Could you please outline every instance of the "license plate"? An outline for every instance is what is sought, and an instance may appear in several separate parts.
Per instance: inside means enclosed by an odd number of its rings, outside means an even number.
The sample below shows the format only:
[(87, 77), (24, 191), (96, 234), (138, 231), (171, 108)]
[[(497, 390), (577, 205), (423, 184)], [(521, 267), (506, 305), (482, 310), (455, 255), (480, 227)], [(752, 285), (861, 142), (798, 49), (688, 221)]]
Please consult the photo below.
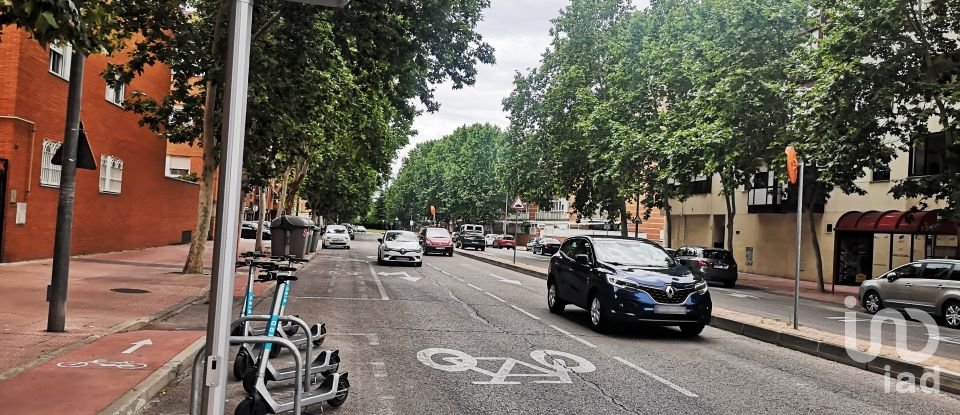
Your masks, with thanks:
[(654, 312), (658, 314), (667, 314), (678, 315), (686, 314), (687, 310), (685, 306), (679, 305), (656, 305), (654, 308)]
[(719, 269), (728, 269), (729, 267), (728, 265), (724, 264), (716, 264), (715, 263), (714, 268)]

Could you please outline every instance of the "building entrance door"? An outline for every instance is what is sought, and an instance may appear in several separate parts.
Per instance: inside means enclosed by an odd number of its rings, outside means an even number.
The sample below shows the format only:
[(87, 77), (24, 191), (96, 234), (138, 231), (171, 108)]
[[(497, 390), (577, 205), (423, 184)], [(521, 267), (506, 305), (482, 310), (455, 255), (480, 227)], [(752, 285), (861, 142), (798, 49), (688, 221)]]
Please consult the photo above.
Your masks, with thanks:
[(726, 217), (723, 215), (713, 215), (713, 238), (712, 243), (714, 248), (724, 248), (725, 243), (726, 225)]

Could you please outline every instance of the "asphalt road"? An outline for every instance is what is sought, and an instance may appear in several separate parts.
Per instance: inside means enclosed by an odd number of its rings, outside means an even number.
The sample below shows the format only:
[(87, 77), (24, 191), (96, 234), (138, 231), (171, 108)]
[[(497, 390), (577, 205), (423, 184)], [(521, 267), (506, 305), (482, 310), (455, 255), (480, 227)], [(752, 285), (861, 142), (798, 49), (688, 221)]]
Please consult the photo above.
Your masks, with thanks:
[[(361, 235), (350, 250), (325, 251), (299, 272), (287, 310), (311, 321), (326, 321), (330, 334), (324, 348), (339, 348), (343, 361), (341, 369), (350, 372), (351, 390), (347, 403), (329, 413), (386, 414), (641, 414), (688, 413), (719, 414), (768, 413), (955, 413), (960, 403), (953, 395), (938, 393), (895, 393), (895, 380), (708, 327), (698, 339), (683, 339), (674, 328), (622, 327), (607, 335), (598, 335), (587, 328), (587, 312), (569, 306), (563, 315), (550, 314), (545, 305), (545, 281), (461, 257), (428, 256), (423, 267), (375, 265), (375, 235)], [(147, 414), (187, 414), (189, 377), (171, 387), (143, 411)], [(158, 326), (169, 329), (202, 327), (206, 310), (198, 305)], [(229, 414), (243, 394), (236, 382), (231, 387)]]

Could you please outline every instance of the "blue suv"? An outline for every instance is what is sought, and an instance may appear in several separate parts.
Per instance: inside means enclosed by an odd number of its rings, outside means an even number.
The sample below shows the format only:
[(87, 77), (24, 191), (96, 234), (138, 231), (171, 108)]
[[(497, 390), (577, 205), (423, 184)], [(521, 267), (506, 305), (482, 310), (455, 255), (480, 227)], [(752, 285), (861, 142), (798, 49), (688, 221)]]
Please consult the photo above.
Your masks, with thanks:
[(661, 246), (648, 240), (592, 236), (578, 236), (565, 240), (558, 253), (551, 258), (548, 275), (548, 305), (551, 312), (561, 314), (568, 303), (589, 310), (591, 327), (598, 332), (603, 331), (614, 320), (648, 323), (667, 326), (678, 326), (685, 336), (697, 336), (711, 320), (712, 304), (706, 281), (675, 261)]

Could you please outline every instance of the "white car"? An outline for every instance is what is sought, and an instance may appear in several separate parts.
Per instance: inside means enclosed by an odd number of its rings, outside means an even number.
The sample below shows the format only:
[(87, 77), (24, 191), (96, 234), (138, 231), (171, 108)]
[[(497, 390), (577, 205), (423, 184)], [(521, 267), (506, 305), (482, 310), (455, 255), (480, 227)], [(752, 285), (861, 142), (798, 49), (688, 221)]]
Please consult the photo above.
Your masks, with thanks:
[(497, 239), (500, 235), (498, 234), (491, 233), (486, 235), (485, 235), (484, 239), (485, 241), (485, 245), (489, 247), (493, 246), (493, 241)]
[(379, 244), (378, 253), (378, 264), (383, 265), (390, 263), (411, 263), (418, 267), (422, 266), (422, 257), (423, 251), (417, 234), (407, 231), (387, 231), (382, 238), (378, 239)]
[(322, 239), (322, 247), (325, 249), (333, 247), (339, 247), (347, 249), (350, 249), (350, 236), (347, 228), (342, 225), (328, 225)]
[(367, 231), (365, 227), (363, 226), (356, 226), (355, 231), (358, 233), (366, 233)]

